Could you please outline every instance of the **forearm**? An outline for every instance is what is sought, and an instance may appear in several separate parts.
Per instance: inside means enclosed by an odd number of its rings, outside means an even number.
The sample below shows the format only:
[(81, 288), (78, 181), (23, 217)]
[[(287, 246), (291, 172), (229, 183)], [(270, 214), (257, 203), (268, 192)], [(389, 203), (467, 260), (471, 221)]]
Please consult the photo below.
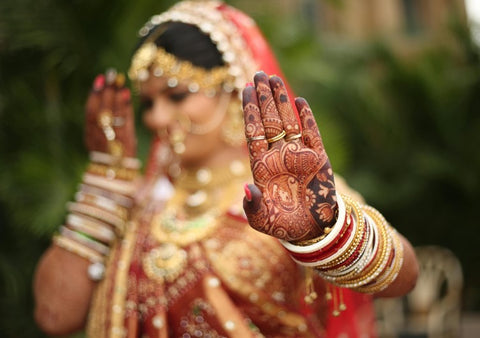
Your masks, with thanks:
[(52, 335), (60, 335), (73, 332), (82, 328), (86, 320), (93, 290), (97, 282), (103, 278), (104, 265), (113, 244), (122, 238), (133, 204), (133, 195), (136, 190), (136, 180), (139, 164), (138, 160), (127, 158), (117, 159), (108, 154), (91, 152), (91, 161), (89, 165), (74, 201), (66, 205), (69, 213), (59, 231), (54, 237), (52, 245), (40, 260), (34, 281), (35, 309), (35, 319), (42, 330)]
[(375, 294), (376, 297), (396, 297), (404, 295), (409, 292), (413, 289), (416, 283), (418, 275), (419, 269), (418, 263), (413, 249), (410, 243), (406, 238), (399, 234), (398, 235), (401, 239), (403, 247), (403, 263), (397, 276), (387, 288), (382, 291)]
[(52, 245), (41, 258), (36, 271), (33, 288), (34, 288), (35, 306), (34, 314), (36, 322), (43, 331), (50, 335), (62, 335), (74, 332), (81, 329), (85, 323), (93, 290), (96, 283), (88, 278), (87, 269), (91, 263), (87, 260), (63, 249), (54, 244)]

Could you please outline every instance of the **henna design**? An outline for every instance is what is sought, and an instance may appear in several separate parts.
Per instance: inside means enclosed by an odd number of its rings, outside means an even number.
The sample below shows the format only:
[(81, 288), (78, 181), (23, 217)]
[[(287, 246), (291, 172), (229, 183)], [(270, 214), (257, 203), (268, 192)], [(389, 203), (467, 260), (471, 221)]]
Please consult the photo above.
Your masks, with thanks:
[(277, 105), (278, 113), (283, 122), (283, 128), (286, 132), (286, 139), (290, 136), (295, 135), (300, 133), (300, 127), (296, 116), (289, 99), (287, 91), (283, 82), (278, 76), (274, 76), (269, 79), (270, 85), (272, 89), (275, 101)]
[(254, 79), (256, 86), (257, 95), (260, 106), (261, 116), (265, 132), (266, 139), (279, 135), (283, 130), (283, 123), (281, 119), (277, 110), (276, 103), (274, 100), (267, 75), (264, 73), (257, 73)]
[[(330, 227), (335, 221), (337, 208), (333, 173), (312, 113), (306, 101), (298, 98), (295, 103), (299, 114), (304, 136), (304, 143), (299, 139), (275, 142), (269, 149), (266, 141), (252, 141), (249, 146), (251, 165), (255, 185), (259, 191), (258, 200), (250, 203), (245, 209), (250, 225), (257, 230), (284, 240), (293, 241), (309, 239), (322, 235), (326, 227)], [(253, 88), (245, 88), (244, 93), (244, 105), (246, 132), (247, 138), (262, 135), (262, 131), (268, 137), (275, 136), (279, 129), (278, 120), (280, 115), (283, 126), (292, 135), (298, 134), (300, 127), (292, 107), (287, 107), (288, 101), (284, 84), (278, 77), (272, 77), (269, 82), (264, 72), (255, 76), (257, 98), (252, 94)], [(256, 208), (250, 208), (254, 203)]]

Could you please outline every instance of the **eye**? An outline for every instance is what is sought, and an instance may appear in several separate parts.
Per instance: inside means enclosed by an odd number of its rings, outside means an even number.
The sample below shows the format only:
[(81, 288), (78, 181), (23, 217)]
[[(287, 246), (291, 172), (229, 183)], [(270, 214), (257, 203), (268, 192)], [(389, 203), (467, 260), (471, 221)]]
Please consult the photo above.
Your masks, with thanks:
[(146, 111), (151, 109), (153, 105), (153, 101), (151, 99), (147, 98), (141, 98), (140, 101), (140, 111)]
[(176, 92), (172, 93), (169, 95), (169, 99), (173, 102), (178, 103), (182, 101), (187, 97), (189, 93), (185, 91), (186, 92), (181, 91), (183, 92)]

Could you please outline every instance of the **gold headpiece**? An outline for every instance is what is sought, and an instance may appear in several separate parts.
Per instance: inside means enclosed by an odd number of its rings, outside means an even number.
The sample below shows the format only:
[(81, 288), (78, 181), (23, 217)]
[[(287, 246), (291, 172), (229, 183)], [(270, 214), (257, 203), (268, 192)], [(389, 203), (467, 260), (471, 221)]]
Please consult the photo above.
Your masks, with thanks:
[[(140, 38), (149, 35), (145, 42), (134, 55), (129, 73), (131, 79), (137, 81), (144, 81), (149, 75), (150, 67), (155, 76), (167, 76), (169, 86), (174, 87), (181, 81), (186, 81), (191, 91), (205, 90), (211, 93), (221, 85), (225, 91), (237, 90), (240, 94), (245, 85), (252, 77), (257, 68), (249, 49), (234, 23), (224, 17), (218, 8), (223, 2), (211, 0), (207, 1), (181, 1), (162, 14), (153, 16), (139, 31)], [(221, 54), (225, 65), (208, 70), (195, 66), (187, 61), (180, 60), (155, 45), (153, 41), (162, 33), (158, 26), (166, 22), (181, 22), (196, 26), (212, 40)], [(252, 19), (251, 24), (255, 24)]]
[(169, 79), (167, 83), (169, 87), (176, 87), (180, 82), (188, 83), (188, 88), (190, 92), (196, 92), (201, 89), (211, 96), (215, 95), (216, 89), (223, 85), (223, 89), (228, 92), (233, 91), (234, 76), (230, 75), (226, 66), (218, 67), (208, 70), (194, 65), (190, 62), (181, 60), (157, 46), (152, 42), (146, 42), (138, 49), (133, 58), (129, 73), (129, 77), (135, 81), (144, 81), (148, 79), (150, 73), (149, 69), (152, 69), (154, 76), (160, 77), (161, 75)]

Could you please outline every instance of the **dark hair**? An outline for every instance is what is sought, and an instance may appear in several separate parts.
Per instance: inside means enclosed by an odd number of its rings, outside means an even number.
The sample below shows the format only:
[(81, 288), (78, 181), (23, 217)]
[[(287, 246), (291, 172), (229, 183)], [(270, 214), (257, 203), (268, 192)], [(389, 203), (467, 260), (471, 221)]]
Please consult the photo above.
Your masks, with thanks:
[(224, 65), (221, 53), (219, 51), (208, 35), (200, 31), (198, 27), (189, 24), (177, 22), (162, 23), (160, 27), (156, 27), (150, 31), (150, 33), (141, 40), (139, 45), (149, 38), (151, 34), (156, 34), (158, 30), (162, 30), (161, 34), (155, 40), (156, 45), (164, 48), (167, 52), (172, 54), (180, 59), (189, 61), (193, 64), (208, 69)]

